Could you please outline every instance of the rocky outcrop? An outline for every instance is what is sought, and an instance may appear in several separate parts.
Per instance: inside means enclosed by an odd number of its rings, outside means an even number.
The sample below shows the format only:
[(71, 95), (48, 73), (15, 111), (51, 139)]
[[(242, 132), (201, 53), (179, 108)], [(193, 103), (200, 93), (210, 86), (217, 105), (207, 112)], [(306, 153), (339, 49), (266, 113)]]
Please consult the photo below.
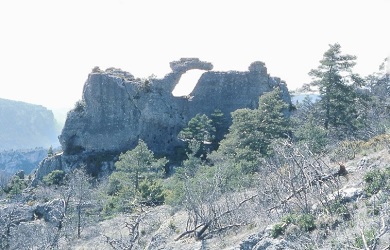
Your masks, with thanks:
[(0, 152), (0, 171), (4, 171), (6, 173), (11, 175), (19, 170), (23, 170), (26, 174), (30, 174), (33, 170), (37, 168), (39, 163), (47, 156), (48, 149), (36, 148), (35, 149), (23, 150), (9, 150)]
[(43, 218), (46, 222), (49, 222), (58, 225), (59, 221), (62, 219), (64, 211), (64, 201), (61, 199), (55, 199), (43, 204), (38, 204), (33, 211), (36, 218), (39, 219)]
[[(269, 76), (264, 63), (260, 62), (253, 62), (249, 67), (249, 71), (241, 72), (236, 71), (222, 72), (210, 71), (213, 67), (211, 63), (201, 61), (196, 58), (183, 58), (178, 61), (171, 62), (172, 72), (161, 79), (137, 79), (129, 73), (117, 69), (111, 68), (105, 71), (95, 70), (90, 74), (84, 86), (82, 98), (68, 114), (65, 125), (59, 138), (64, 152), (63, 158), (72, 155), (98, 154), (104, 152), (121, 152), (133, 148), (140, 139), (144, 140), (155, 154), (172, 156), (177, 148), (183, 144), (176, 137), (191, 118), (200, 113), (210, 116), (216, 109), (220, 109), (227, 118), (226, 129), (230, 124), (230, 113), (240, 108), (257, 108), (259, 96), (277, 87), (281, 88), (284, 99), (287, 103), (291, 102), (286, 85), (278, 78)], [(209, 70), (202, 75), (190, 96), (176, 97), (171, 94), (184, 72), (193, 69)]]
[(176, 61), (170, 62), (170, 66), (173, 72), (176, 73), (184, 73), (189, 70), (195, 69), (204, 70), (208, 71), (213, 69), (213, 65), (211, 63), (207, 62), (200, 61), (198, 58), (182, 58), (178, 61)]

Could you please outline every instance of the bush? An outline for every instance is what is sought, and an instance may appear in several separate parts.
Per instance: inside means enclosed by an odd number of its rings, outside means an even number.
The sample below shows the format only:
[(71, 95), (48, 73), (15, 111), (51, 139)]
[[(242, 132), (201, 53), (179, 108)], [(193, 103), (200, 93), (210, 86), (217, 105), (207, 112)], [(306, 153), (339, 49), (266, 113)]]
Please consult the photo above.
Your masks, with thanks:
[(274, 238), (280, 237), (279, 236), (284, 234), (285, 230), (287, 225), (286, 224), (278, 223), (276, 224), (275, 224), (271, 230), (271, 236)]
[(140, 183), (139, 191), (141, 196), (144, 203), (149, 206), (154, 205), (159, 205), (163, 204), (165, 199), (165, 195), (163, 191), (163, 187), (158, 181), (152, 180), (146, 180)]
[(92, 73), (100, 73), (103, 71), (97, 66), (96, 66), (92, 69)]
[(380, 170), (378, 169), (367, 172), (364, 177), (365, 185), (364, 189), (365, 193), (369, 196), (371, 196), (379, 192), (381, 189), (386, 191), (390, 189), (390, 184), (389, 180), (390, 176), (390, 168), (386, 168), (388, 169)]
[(27, 187), (27, 183), (22, 179), (21, 180), (19, 176), (13, 176), (7, 185), (4, 189), (4, 192), (9, 194), (10, 196), (14, 196), (22, 193), (23, 190)]
[(294, 224), (296, 225), (302, 230), (306, 232), (309, 232), (315, 229), (316, 227), (315, 223), (315, 219), (313, 215), (304, 213), (306, 214), (299, 214), (301, 215), (293, 214), (289, 214), (285, 215), (282, 219), (282, 223), (279, 223), (275, 224), (271, 230), (271, 235), (273, 238), (277, 238), (279, 236), (284, 234), (286, 230), (286, 229), (290, 224)]
[(329, 211), (333, 214), (339, 215), (345, 220), (347, 220), (351, 218), (351, 215), (347, 207), (340, 199), (336, 199), (336, 200), (330, 203), (328, 209), (329, 207)]
[(315, 223), (315, 219), (313, 215), (305, 213), (297, 217), (296, 222), (300, 229), (307, 232), (314, 230), (316, 228)]
[[(365, 240), (366, 240), (367, 245), (372, 245), (375, 239), (375, 236), (376, 234), (374, 229), (369, 229), (371, 230), (366, 230), (363, 232)], [(363, 248), (365, 247), (362, 235), (358, 234), (360, 235), (356, 235), (355, 240), (355, 246), (359, 248)]]
[(77, 112), (81, 113), (82, 112), (85, 110), (85, 106), (86, 106), (85, 102), (82, 100), (80, 100), (76, 102), (74, 107), (74, 111)]
[(55, 170), (53, 171), (47, 175), (43, 177), (43, 181), (46, 185), (50, 186), (51, 185), (62, 185), (65, 177), (65, 172), (61, 170)]

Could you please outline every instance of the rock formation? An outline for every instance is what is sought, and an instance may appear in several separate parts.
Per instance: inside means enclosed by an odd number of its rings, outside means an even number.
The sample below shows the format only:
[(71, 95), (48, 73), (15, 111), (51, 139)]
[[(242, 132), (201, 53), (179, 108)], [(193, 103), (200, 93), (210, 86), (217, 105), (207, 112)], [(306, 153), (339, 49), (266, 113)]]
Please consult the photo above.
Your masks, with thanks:
[(41, 148), (37, 148), (33, 149), (17, 150), (12, 150), (0, 151), (0, 171), (3, 171), (8, 174), (11, 175), (15, 173), (19, 170), (23, 170), (26, 174), (30, 174), (47, 155), (48, 150)]
[[(257, 108), (259, 96), (278, 86), (282, 91), (284, 100), (288, 103), (292, 103), (286, 86), (279, 78), (270, 77), (263, 62), (254, 62), (249, 67), (249, 71), (241, 72), (236, 71), (222, 72), (211, 71), (213, 67), (211, 63), (201, 61), (196, 58), (183, 58), (170, 63), (172, 71), (161, 79), (137, 79), (129, 73), (113, 68), (107, 69), (106, 71), (94, 70), (89, 75), (83, 90), (82, 100), (77, 103), (74, 109), (70, 111), (59, 139), (64, 151), (62, 164), (71, 156), (89, 156), (109, 152), (119, 153), (134, 148), (140, 138), (144, 140), (152, 151), (157, 155), (171, 156), (183, 143), (177, 139), (178, 133), (183, 129), (191, 118), (200, 113), (210, 116), (216, 109), (220, 109), (227, 118), (226, 129), (230, 124), (230, 113), (240, 108)], [(209, 70), (203, 73), (190, 96), (176, 97), (171, 93), (184, 73), (192, 69)], [(58, 159), (51, 160), (58, 165)], [(45, 160), (46, 164), (50, 164), (50, 160)]]

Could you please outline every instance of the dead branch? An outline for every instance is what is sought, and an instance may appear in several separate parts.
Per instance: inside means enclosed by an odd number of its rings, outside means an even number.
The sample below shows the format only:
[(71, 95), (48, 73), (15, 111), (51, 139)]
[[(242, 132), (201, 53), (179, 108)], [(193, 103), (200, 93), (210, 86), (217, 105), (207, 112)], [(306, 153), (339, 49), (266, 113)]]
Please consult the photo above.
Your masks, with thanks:
[[(196, 239), (202, 239), (206, 236), (204, 235), (209, 235), (213, 232), (217, 232), (221, 230), (224, 230), (230, 227), (236, 226), (240, 225), (238, 224), (230, 225), (221, 227), (212, 231), (207, 234), (204, 234), (206, 231), (210, 226), (211, 225), (216, 222), (223, 217), (238, 210), (242, 205), (251, 200), (252, 200), (258, 196), (258, 193), (239, 202), (238, 205), (233, 207), (234, 208), (229, 208), (225, 211), (217, 215), (213, 209), (214, 215), (207, 223), (201, 223), (200, 225), (196, 225), (194, 229), (188, 230), (183, 233), (176, 238), (175, 241), (179, 240), (183, 237), (194, 232)], [(197, 230), (200, 228), (199, 232)]]
[[(294, 191), (288, 196), (281, 201), (276, 205), (272, 207), (267, 209), (267, 212), (271, 212), (271, 211), (280, 207), (287, 203), (289, 200), (298, 195), (300, 195), (301, 192), (305, 191), (314, 185), (321, 184), (319, 185), (327, 184), (325, 183), (331, 181), (335, 178), (339, 176), (345, 176), (347, 173), (345, 166), (340, 164), (340, 169), (327, 175), (320, 176), (316, 177), (307, 184), (305, 186), (301, 186), (301, 187)], [(309, 177), (305, 177), (308, 178), (309, 180)]]

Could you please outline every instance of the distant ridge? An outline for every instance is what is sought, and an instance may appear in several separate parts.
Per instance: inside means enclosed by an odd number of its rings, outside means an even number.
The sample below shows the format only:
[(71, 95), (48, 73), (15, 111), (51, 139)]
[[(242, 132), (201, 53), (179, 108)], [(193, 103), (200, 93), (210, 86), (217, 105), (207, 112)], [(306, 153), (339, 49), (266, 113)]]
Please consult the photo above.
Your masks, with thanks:
[(17, 101), (0, 98), (0, 150), (21, 149), (26, 149), (38, 147), (42, 147), (47, 148), (51, 146), (59, 146), (58, 137), (59, 131), (52, 111), (40, 105), (31, 104), (19, 101)]

